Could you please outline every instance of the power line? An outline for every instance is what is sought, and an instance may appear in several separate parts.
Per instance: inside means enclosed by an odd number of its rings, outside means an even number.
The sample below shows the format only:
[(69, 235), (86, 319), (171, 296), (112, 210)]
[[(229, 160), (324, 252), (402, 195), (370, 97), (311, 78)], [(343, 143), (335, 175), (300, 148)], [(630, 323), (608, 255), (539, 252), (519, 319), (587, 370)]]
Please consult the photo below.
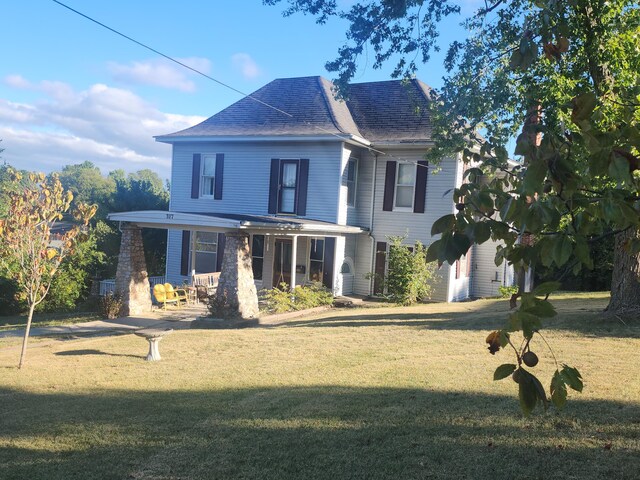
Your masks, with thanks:
[[(293, 119), (294, 115), (259, 99), (215, 78), (172, 57), (107, 25), (57, 0), (52, 0), (53, 2), (90, 21), (110, 31), (115, 34), (124, 38), (172, 62), (222, 86), (277, 112)], [(390, 157), (407, 163), (411, 163), (419, 167), (423, 167), (417, 161), (396, 156), (390, 153), (378, 150), (370, 146), (365, 147), (372, 152)], [(347, 140), (347, 137), (335, 133), (306, 121), (302, 120), (303, 123), (342, 140)]]

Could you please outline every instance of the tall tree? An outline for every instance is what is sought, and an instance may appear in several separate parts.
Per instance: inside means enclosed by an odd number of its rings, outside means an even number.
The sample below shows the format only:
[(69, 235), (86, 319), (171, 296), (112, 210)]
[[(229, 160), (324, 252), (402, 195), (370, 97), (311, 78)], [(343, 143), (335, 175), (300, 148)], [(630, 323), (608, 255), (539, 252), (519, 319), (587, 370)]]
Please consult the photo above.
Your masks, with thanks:
[[(97, 205), (78, 204), (73, 212), (73, 216), (78, 223), (66, 231), (57, 242), (52, 241), (51, 228), (54, 223), (62, 219), (64, 214), (70, 209), (74, 194), (64, 190), (56, 174), (49, 179), (43, 174), (30, 173), (25, 187), (9, 193), (9, 206), (7, 215), (0, 220), (0, 270), (9, 275), (16, 283), (28, 306), (27, 323), (20, 356), (19, 369), (24, 365), (29, 334), (34, 310), (46, 297), (53, 281), (62, 263), (75, 248), (85, 226), (96, 212)], [(19, 185), (23, 177), (19, 172), (11, 171), (13, 182)]]
[[(432, 161), (458, 153), (473, 166), (466, 173), (467, 183), (453, 193), (459, 213), (439, 219), (431, 232), (442, 236), (429, 247), (429, 258), (453, 263), (472, 245), (493, 238), (505, 245), (497, 251), (496, 262), (506, 261), (518, 268), (529, 269), (539, 265), (562, 267), (567, 271), (593, 267), (588, 245), (609, 236), (618, 234), (619, 265), (625, 258), (631, 268), (621, 272), (621, 284), (637, 286), (640, 214), (640, 155), (640, 75), (640, 13), (636, 0), (492, 0), (463, 21), (470, 36), (449, 45), (444, 66), (449, 71), (441, 92), (435, 92), (432, 113), (435, 145), (428, 154)], [(348, 95), (348, 82), (356, 72), (358, 59), (369, 45), (374, 54), (376, 69), (392, 59), (397, 60), (392, 76), (410, 76), (416, 71), (415, 57), (427, 62), (437, 44), (438, 24), (444, 17), (459, 13), (459, 6), (447, 0), (383, 0), (358, 3), (346, 11), (338, 11), (335, 1), (288, 0), (287, 15), (298, 11), (315, 15), (321, 23), (336, 15), (348, 21), (347, 43), (339, 50), (337, 59), (327, 64), (328, 70), (338, 73), (337, 83), (343, 94)], [(521, 404), (526, 413), (546, 397), (539, 381), (524, 366), (531, 364), (530, 341), (541, 332), (542, 319), (556, 314), (547, 297), (559, 285), (543, 284), (530, 294), (520, 292), (511, 301), (518, 309), (510, 314), (506, 327), (487, 337), (491, 353), (513, 344), (510, 337), (519, 331), (524, 337), (523, 348), (513, 348), (518, 364), (505, 364), (495, 372), (498, 379), (517, 371)], [(551, 398), (558, 407), (565, 403), (567, 386), (579, 390), (583, 386), (575, 369), (558, 366), (551, 385)], [(640, 303), (640, 294), (622, 288), (613, 292), (611, 308)], [(515, 166), (508, 162), (507, 142), (517, 134), (516, 152), (528, 161)], [(285, 0), (264, 0), (271, 5)], [(521, 242), (526, 235), (534, 241)]]

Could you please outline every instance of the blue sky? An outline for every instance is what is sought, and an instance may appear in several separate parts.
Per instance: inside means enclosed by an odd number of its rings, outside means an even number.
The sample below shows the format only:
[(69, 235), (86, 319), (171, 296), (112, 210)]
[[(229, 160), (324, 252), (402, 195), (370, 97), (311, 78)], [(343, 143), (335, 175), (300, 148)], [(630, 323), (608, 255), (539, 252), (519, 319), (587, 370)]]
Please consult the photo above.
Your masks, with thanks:
[[(49, 172), (65, 165), (90, 160), (99, 166), (105, 173), (118, 167), (130, 172), (149, 167), (167, 178), (170, 161), (170, 147), (154, 141), (152, 137), (191, 126), (240, 99), (240, 95), (188, 71), (108, 31), (49, 0), (22, 0), (3, 4), (0, 40), (5, 47), (0, 65), (0, 135), (3, 160), (19, 168)], [(319, 75), (331, 78), (324, 68), (325, 61), (334, 59), (344, 40), (345, 24), (335, 19), (322, 26), (316, 24), (313, 18), (300, 15), (282, 18), (282, 6), (263, 6), (261, 0), (109, 1), (68, 0), (64, 3), (166, 54), (176, 58), (248, 94), (276, 78)], [(421, 67), (417, 77), (432, 86), (439, 87), (443, 73), (441, 57), (435, 57), (430, 64)], [(355, 81), (387, 80), (394, 65), (390, 64), (382, 70), (374, 70), (364, 57)], [(455, 38), (464, 37), (465, 33), (452, 19), (442, 29), (443, 46)], [(480, 0), (460, 1), (466, 11), (478, 6)], [(356, 2), (348, 0), (338, 0), (344, 7)]]

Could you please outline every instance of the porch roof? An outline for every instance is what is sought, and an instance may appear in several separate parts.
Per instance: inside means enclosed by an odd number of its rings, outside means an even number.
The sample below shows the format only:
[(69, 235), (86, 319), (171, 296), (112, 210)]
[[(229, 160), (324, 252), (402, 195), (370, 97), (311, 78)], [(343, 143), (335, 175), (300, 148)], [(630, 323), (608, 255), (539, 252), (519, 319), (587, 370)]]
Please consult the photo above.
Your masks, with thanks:
[(361, 227), (345, 225), (339, 225), (334, 223), (288, 216), (268, 216), (241, 214), (221, 213), (182, 212), (150, 210), (114, 213), (108, 214), (108, 219), (114, 221), (128, 222), (146, 228), (210, 231), (235, 231), (239, 230), (256, 231), (263, 233), (313, 235), (334, 235), (363, 233), (368, 230)]

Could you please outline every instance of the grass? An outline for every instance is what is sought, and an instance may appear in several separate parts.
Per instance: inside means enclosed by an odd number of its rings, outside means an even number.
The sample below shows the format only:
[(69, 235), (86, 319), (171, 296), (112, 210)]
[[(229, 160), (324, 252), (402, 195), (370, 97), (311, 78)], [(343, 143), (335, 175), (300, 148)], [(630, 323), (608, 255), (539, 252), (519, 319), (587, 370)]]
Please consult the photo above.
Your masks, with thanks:
[[(102, 319), (96, 312), (73, 312), (71, 313), (35, 313), (32, 321), (32, 325), (37, 327), (65, 325), (85, 322)], [(0, 330), (10, 328), (22, 327), (26, 326), (27, 320), (27, 315), (12, 315), (8, 316), (0, 316)]]
[[(555, 302), (561, 314), (549, 324), (546, 336), (560, 359), (579, 368), (586, 380), (584, 394), (572, 394), (565, 411), (537, 411), (528, 419), (521, 417), (513, 381), (491, 382), (494, 367), (512, 360), (505, 351), (491, 357), (484, 345), (486, 332), (503, 324), (507, 302), (493, 300), (399, 308), (336, 310), (274, 326), (236, 330), (178, 330), (161, 342), (162, 362), (145, 363), (146, 343), (134, 335), (34, 345), (25, 370), (16, 371), (17, 350), (0, 348), (0, 479), (206, 479), (245, 478), (268, 479), (400, 479), (637, 478), (640, 470), (640, 378), (637, 373), (640, 332), (639, 320), (604, 318), (600, 312), (606, 303), (606, 295), (593, 295), (563, 295)], [(554, 361), (538, 342), (533, 347), (542, 358), (537, 371), (547, 385)]]

